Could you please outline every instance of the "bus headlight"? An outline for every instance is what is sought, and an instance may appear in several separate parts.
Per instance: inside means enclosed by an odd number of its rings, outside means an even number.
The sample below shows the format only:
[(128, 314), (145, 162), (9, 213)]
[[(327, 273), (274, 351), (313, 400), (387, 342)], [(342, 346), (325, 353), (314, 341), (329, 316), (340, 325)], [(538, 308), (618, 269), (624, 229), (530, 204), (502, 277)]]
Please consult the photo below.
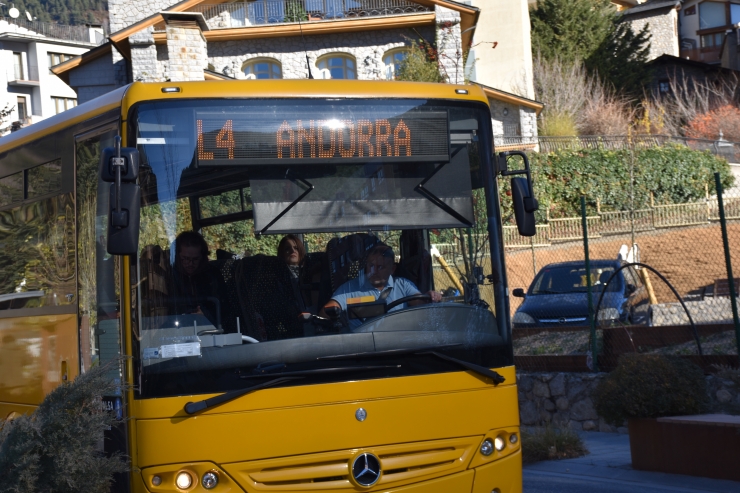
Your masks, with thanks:
[(536, 323), (534, 318), (528, 314), (517, 310), (513, 318), (513, 323), (518, 324), (532, 324)]
[(503, 436), (499, 435), (494, 440), (494, 445), (496, 450), (500, 452), (505, 448), (506, 444), (505, 440)]
[(201, 482), (202, 486), (206, 489), (211, 489), (217, 486), (218, 482), (218, 477), (215, 473), (211, 472), (207, 472), (207, 473), (203, 475)]
[(190, 474), (184, 471), (177, 473), (176, 480), (176, 484), (179, 489), (189, 489), (192, 484), (192, 478)]
[(489, 456), (493, 451), (493, 444), (490, 439), (485, 439), (481, 445), (480, 449), (480, 453), (485, 456)]

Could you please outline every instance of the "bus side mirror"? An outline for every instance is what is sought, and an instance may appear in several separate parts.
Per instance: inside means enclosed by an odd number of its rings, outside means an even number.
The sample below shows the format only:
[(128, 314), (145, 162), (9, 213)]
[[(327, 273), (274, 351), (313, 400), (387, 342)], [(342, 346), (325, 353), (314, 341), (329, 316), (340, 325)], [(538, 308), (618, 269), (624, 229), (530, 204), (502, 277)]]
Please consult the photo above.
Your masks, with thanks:
[(536, 226), (534, 213), (538, 208), (538, 203), (536, 199), (530, 195), (530, 187), (527, 178), (516, 177), (511, 179), (511, 189), (516, 223), (519, 231), (520, 235), (530, 237), (536, 235)]
[(137, 149), (133, 148), (120, 148), (120, 156), (116, 147), (110, 147), (103, 149), (101, 156), (101, 178), (103, 182), (114, 183), (116, 180), (116, 167), (121, 165), (121, 182), (132, 183), (137, 180), (139, 171), (139, 153)]
[(138, 253), (141, 190), (135, 182), (138, 177), (139, 165), (139, 155), (137, 149), (127, 148), (121, 148), (121, 138), (117, 135), (114, 147), (104, 149), (101, 155), (100, 171), (102, 180), (111, 183), (108, 217), (108, 228), (107, 251), (113, 255), (134, 255)]
[(136, 255), (138, 251), (141, 194), (139, 185), (131, 183), (122, 183), (120, 187), (120, 208), (116, 210), (118, 190), (115, 183), (110, 185), (110, 192), (107, 247), (108, 253), (112, 255)]

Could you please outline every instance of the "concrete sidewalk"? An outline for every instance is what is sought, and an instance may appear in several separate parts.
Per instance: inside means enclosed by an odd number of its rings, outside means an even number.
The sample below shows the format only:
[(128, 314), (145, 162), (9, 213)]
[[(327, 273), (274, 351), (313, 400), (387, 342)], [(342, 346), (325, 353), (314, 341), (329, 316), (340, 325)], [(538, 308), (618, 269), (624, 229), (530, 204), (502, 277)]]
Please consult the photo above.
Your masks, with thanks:
[(736, 493), (740, 492), (740, 482), (712, 479), (692, 476), (640, 471), (632, 469), (628, 435), (624, 434), (593, 432), (582, 432), (581, 435), (590, 453), (580, 458), (555, 461), (545, 461), (525, 466), (524, 474), (566, 477), (594, 481), (630, 483), (637, 487), (643, 485), (679, 492), (703, 492)]

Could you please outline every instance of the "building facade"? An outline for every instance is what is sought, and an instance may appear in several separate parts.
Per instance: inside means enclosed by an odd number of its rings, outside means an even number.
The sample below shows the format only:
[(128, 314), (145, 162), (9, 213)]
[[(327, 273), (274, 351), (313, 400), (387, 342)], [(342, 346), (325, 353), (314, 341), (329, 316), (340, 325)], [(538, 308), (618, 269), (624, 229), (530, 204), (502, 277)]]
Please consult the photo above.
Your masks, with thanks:
[(0, 91), (0, 109), (6, 108), (10, 113), (0, 125), (0, 136), (13, 129), (36, 122), (65, 110), (78, 104), (75, 91), (50, 71), (51, 67), (84, 53), (104, 40), (102, 28), (82, 26), (70, 26), (12, 20), (0, 20)]
[[(481, 7), (447, 0), (258, 0), (216, 3), (211, 0), (186, 0), (173, 5), (171, 0), (109, 0), (111, 32), (109, 42), (55, 68), (55, 72), (77, 91), (80, 103), (134, 81), (173, 81), (219, 79), (280, 78), (320, 78), (378, 80), (393, 79), (412, 42), (435, 46), (440, 74), (446, 82), (460, 84), (468, 81), (464, 59), (481, 25)], [(527, 123), (516, 121), (511, 128), (531, 129), (530, 114), (535, 116), (543, 106), (525, 97), (512, 99), (507, 95), (503, 101), (511, 107), (506, 114), (526, 116)], [(526, 7), (525, 0), (479, 1), (492, 9), (499, 4), (515, 4)], [(519, 49), (529, 51), (529, 83), (531, 87), (531, 51), (527, 34), (527, 45)], [(512, 22), (525, 22), (528, 34), (529, 15), (521, 15)], [(493, 104), (503, 92), (492, 90)], [(495, 128), (503, 128), (503, 120), (494, 123)], [(521, 56), (519, 66), (526, 65), (526, 57)]]

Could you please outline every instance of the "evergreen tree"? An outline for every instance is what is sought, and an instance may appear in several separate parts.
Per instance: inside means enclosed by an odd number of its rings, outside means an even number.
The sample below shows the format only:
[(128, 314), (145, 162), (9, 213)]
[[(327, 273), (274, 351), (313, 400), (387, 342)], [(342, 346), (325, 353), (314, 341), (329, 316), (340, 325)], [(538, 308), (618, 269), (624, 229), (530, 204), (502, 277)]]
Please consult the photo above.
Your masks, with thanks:
[(545, 60), (557, 59), (566, 63), (575, 63), (583, 61), (592, 75), (597, 75), (601, 81), (612, 86), (622, 94), (639, 98), (643, 86), (650, 77), (646, 66), (650, 38), (647, 25), (638, 33), (633, 32), (629, 25), (621, 22), (621, 17), (610, 0), (542, 0), (530, 14), (533, 51), (540, 53)]
[(537, 3), (537, 8), (530, 12), (532, 45), (533, 51), (538, 52), (547, 60), (558, 58), (565, 63), (588, 58), (603, 42), (613, 30), (617, 17), (617, 12), (609, 0), (542, 0)]
[(586, 68), (592, 73), (597, 73), (601, 79), (612, 84), (614, 88), (627, 95), (637, 98), (641, 96), (645, 85), (650, 80), (650, 73), (647, 67), (648, 56), (650, 47), (649, 42), (650, 36), (647, 25), (638, 33), (634, 32), (627, 23), (620, 23), (616, 28), (585, 61)]

